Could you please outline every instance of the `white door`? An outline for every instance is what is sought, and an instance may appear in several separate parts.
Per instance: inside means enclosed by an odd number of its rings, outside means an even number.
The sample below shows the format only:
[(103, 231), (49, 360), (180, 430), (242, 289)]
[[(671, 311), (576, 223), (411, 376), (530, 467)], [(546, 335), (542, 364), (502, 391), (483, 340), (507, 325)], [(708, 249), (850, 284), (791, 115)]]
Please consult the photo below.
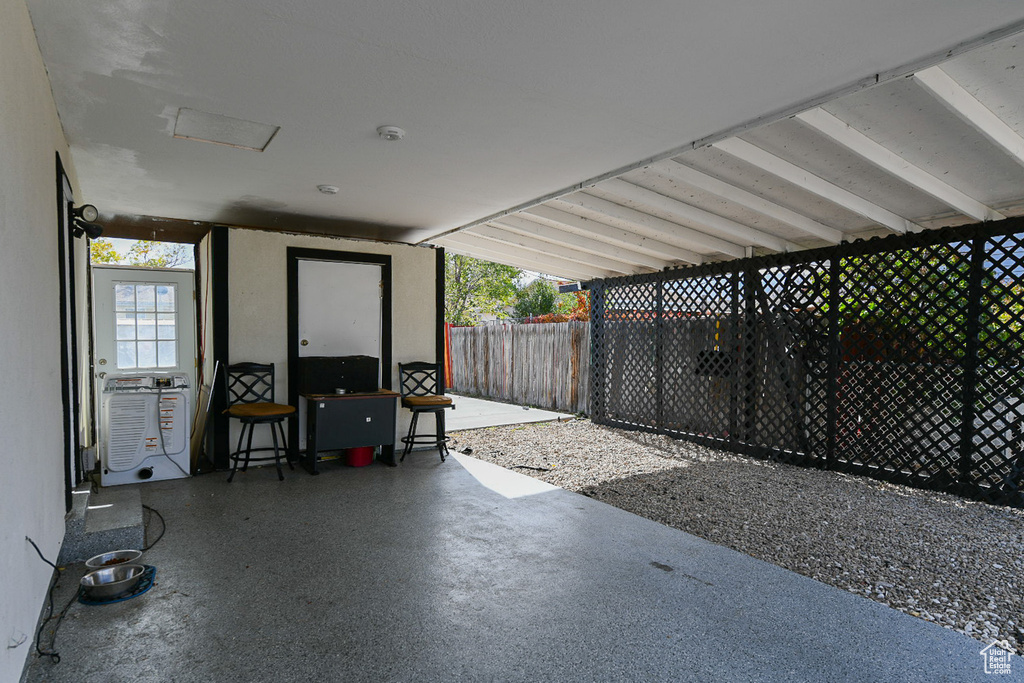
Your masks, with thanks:
[(93, 265), (94, 349), (97, 399), (101, 396), (103, 379), (108, 376), (162, 372), (188, 375), (192, 405), (195, 399), (196, 347), (194, 285), (194, 271), (168, 270), (133, 267), (111, 267)]
[(299, 357), (367, 355), (380, 358), (382, 277), (380, 265), (372, 264), (308, 260), (300, 260), (298, 274), (298, 317)]
[[(381, 303), (383, 294), (382, 271), (381, 265), (373, 264), (299, 259), (298, 264), (298, 353), (300, 357), (367, 355), (381, 359), (382, 320)], [(305, 449), (305, 400), (299, 400), (299, 449)]]

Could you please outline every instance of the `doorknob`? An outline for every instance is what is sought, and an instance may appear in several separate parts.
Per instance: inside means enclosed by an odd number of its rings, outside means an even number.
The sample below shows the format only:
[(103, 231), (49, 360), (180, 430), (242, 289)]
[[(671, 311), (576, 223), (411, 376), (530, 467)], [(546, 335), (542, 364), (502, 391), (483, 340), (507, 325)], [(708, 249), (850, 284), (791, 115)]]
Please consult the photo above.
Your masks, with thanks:
[(103, 358), (102, 358), (98, 360), (98, 364), (101, 365), (105, 365), (107, 362), (107, 360)]
[(309, 343), (309, 341), (305, 339), (302, 339), (300, 343), (303, 346), (307, 346)]
[(99, 374), (98, 372), (98, 377), (101, 379), (105, 378), (106, 374), (105, 372), (100, 372)]

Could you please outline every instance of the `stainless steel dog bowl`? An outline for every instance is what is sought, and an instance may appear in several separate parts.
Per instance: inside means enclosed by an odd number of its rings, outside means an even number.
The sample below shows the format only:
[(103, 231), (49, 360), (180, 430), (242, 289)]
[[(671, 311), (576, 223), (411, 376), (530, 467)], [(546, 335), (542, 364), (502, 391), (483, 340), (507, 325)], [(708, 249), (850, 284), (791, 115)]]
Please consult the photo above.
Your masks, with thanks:
[(133, 564), (120, 564), (94, 570), (86, 574), (81, 578), (80, 583), (87, 598), (98, 601), (114, 599), (130, 592), (140, 583), (145, 568), (141, 565)]
[(143, 551), (130, 549), (107, 552), (93, 557), (86, 561), (86, 566), (90, 569), (95, 569), (124, 564), (131, 563), (139, 559)]

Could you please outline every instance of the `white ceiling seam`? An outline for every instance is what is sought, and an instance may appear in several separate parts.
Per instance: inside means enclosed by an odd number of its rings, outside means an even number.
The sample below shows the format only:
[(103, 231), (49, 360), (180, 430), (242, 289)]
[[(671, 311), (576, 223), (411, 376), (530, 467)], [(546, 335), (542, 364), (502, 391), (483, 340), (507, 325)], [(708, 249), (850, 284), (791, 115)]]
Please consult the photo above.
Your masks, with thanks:
[[(460, 243), (455, 240), (449, 240), (447, 237), (437, 241), (437, 245), (454, 254), (459, 254), (497, 263), (502, 263), (523, 270), (536, 272), (539, 264), (529, 259), (522, 259), (508, 254), (499, 249), (488, 249)], [(567, 268), (563, 267), (546, 274), (575, 280), (584, 281), (602, 277), (598, 274), (579, 268)]]
[(622, 262), (564, 246), (554, 251), (550, 243), (536, 238), (515, 234), (489, 224), (485, 226), (478, 226), (464, 234), (473, 235), (535, 253), (542, 256), (548, 255), (567, 259), (590, 266), (622, 274), (631, 274), (647, 271), (641, 267), (631, 267)]
[(509, 232), (533, 237), (548, 242), (554, 247), (567, 247), (620, 261), (633, 267), (643, 267), (659, 270), (672, 264), (674, 260), (669, 260), (652, 256), (620, 246), (614, 246), (608, 243), (527, 219), (523, 213), (517, 216), (510, 216), (495, 221), (491, 224)]
[(899, 234), (921, 230), (922, 228), (911, 221), (830, 182), (804, 169), (739, 138), (732, 138), (714, 143), (712, 146), (776, 176), (873, 221)]
[(543, 255), (508, 245), (501, 245), (481, 237), (465, 233), (444, 238), (446, 242), (458, 244), (467, 247), (499, 254), (505, 254), (516, 259), (530, 270), (541, 271), (555, 276), (582, 273), (599, 277), (613, 277), (618, 274), (612, 271), (590, 266), (549, 254)]
[(744, 257), (744, 248), (734, 243), (642, 212), (584, 192), (580, 192), (554, 200), (602, 216), (601, 220), (623, 224), (629, 231), (647, 235), (668, 243), (677, 245), (706, 255), (711, 251), (738, 258)]
[(660, 258), (664, 258), (675, 261), (681, 261), (694, 265), (699, 265), (705, 262), (705, 258), (697, 252), (672, 244), (569, 212), (550, 205), (541, 205), (522, 211), (528, 216), (557, 228), (572, 232), (614, 245), (621, 245), (629, 249)]
[(649, 168), (671, 179), (687, 184), (764, 215), (775, 219), (807, 234), (833, 244), (839, 244), (845, 239), (843, 232), (814, 220), (788, 208), (748, 191), (692, 168), (676, 160), (666, 160), (652, 164)]
[[(622, 179), (612, 179), (597, 185), (598, 189), (607, 191), (614, 195), (641, 205), (656, 208), (680, 217), (687, 222), (687, 227), (692, 227), (691, 222), (737, 242), (742, 246), (758, 246), (781, 252), (788, 252), (798, 249), (797, 245), (783, 239), (691, 205)], [(634, 207), (641, 211), (642, 207)]]
[(898, 154), (878, 143), (832, 114), (819, 107), (799, 114), (794, 118), (848, 150), (910, 185), (955, 209), (965, 215), (980, 221), (1001, 220), (1005, 216), (907, 161)]
[(1024, 166), (1024, 138), (1015, 131), (987, 107), (973, 96), (966, 89), (939, 67), (937, 66), (914, 74), (913, 78), (916, 83), (930, 93), (946, 107), (1016, 161)]

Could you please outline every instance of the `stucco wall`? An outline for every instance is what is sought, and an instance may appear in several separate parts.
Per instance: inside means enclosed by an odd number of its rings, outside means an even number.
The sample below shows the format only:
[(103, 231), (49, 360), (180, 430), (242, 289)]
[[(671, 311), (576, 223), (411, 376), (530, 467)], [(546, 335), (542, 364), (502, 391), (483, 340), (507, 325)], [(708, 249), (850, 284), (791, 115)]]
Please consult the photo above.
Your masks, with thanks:
[(0, 572), (5, 584), (0, 593), (0, 681), (17, 681), (32, 646), (36, 625), (52, 572), (37, 556), (24, 537), (31, 536), (51, 561), (56, 560), (64, 532), (64, 491), (60, 357), (60, 332), (55, 153), (59, 151), (74, 185), (73, 171), (26, 6), (22, 0), (0, 0), (0, 237), (0, 356), (5, 391), (0, 394), (0, 433), (3, 439), (3, 474), (0, 478)]
[[(240, 229), (229, 230), (229, 354), (231, 362), (251, 361), (276, 363), (276, 397), (283, 402), (287, 399), (287, 247), (295, 247), (392, 255), (392, 388), (398, 389), (398, 362), (435, 359), (436, 324), (435, 309), (435, 251), (428, 248)], [(257, 429), (253, 444), (264, 446), (271, 444), (268, 429)], [(408, 411), (399, 410), (399, 434), (404, 434), (410, 418)], [(230, 443), (233, 450), (236, 444), (238, 425), (233, 423)]]

